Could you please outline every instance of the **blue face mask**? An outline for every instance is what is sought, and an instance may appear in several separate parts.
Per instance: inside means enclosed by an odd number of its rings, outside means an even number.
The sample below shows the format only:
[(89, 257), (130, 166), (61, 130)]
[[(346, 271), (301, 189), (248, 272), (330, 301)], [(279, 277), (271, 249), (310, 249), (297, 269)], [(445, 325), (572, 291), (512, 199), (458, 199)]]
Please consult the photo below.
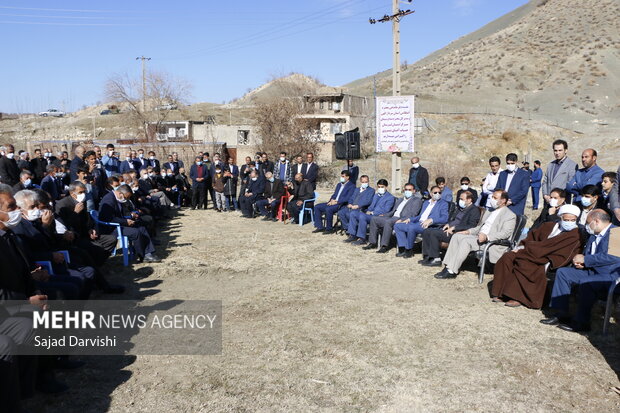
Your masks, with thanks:
[(32, 181), (31, 179), (26, 179), (28, 180), (24, 181), (24, 183), (23, 183), (25, 187), (29, 187), (31, 185)]
[(467, 205), (466, 205), (465, 201), (461, 200), (459, 200), (459, 206), (461, 209), (465, 209)]
[(587, 207), (589, 207), (592, 203), (592, 199), (590, 198), (583, 197), (582, 196), (581, 201), (582, 206)]
[(369, 184), (367, 183), (362, 183), (361, 186), (362, 189), (364, 189), (368, 188)]
[(404, 197), (408, 199), (412, 197), (413, 195), (413, 191), (407, 190), (405, 191), (404, 192)]
[(269, 177), (269, 182), (273, 183), (275, 180), (275, 178), (271, 177), (270, 179)]
[(577, 228), (577, 223), (574, 221), (563, 221), (563, 219), (560, 223), (560, 225), (563, 231), (567, 231), (567, 232)]

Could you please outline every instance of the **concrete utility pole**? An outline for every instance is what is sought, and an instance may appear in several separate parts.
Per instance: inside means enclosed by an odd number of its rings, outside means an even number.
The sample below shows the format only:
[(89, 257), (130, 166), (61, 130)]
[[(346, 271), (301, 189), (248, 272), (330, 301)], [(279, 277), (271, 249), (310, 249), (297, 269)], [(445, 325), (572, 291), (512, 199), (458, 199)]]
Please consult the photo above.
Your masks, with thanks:
[(144, 114), (146, 111), (146, 65), (145, 61), (150, 60), (152, 59), (150, 58), (142, 56), (141, 57), (137, 57), (136, 60), (141, 60), (142, 64), (142, 87), (143, 91), (142, 108)]
[[(392, 15), (385, 15), (380, 19), (376, 20), (371, 18), (369, 21), (371, 25), (379, 22), (383, 23), (385, 22), (392, 21), (393, 47), (393, 72), (392, 76), (393, 90), (393, 96), (401, 96), (401, 71), (400, 48), (400, 22), (401, 18), (415, 12), (410, 10), (401, 10), (398, 5), (401, 3), (411, 4), (412, 0), (405, 2), (398, 0), (392, 0)], [(392, 152), (392, 187), (395, 193), (400, 192), (402, 183), (402, 157), (400, 152)]]

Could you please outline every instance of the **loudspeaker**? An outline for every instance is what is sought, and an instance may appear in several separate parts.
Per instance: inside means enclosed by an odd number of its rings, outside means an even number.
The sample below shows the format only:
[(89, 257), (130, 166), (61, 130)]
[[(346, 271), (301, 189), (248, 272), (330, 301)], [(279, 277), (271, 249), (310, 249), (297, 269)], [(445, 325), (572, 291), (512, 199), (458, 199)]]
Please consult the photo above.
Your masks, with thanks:
[(359, 128), (353, 129), (355, 130), (345, 132), (344, 134), (339, 133), (335, 135), (335, 145), (336, 159), (360, 159), (361, 155), (361, 148)]

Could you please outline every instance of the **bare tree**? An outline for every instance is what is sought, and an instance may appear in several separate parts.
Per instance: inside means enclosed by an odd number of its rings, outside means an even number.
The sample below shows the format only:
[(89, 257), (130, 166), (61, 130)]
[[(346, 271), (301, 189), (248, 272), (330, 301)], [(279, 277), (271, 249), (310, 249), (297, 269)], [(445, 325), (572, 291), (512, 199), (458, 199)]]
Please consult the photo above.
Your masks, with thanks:
[(108, 79), (105, 85), (105, 95), (107, 99), (120, 104), (128, 111), (136, 128), (136, 132), (140, 134), (147, 140), (157, 133), (162, 123), (169, 117), (170, 111), (187, 102), (192, 88), (191, 84), (184, 80), (176, 78), (165, 72), (149, 71), (146, 76), (145, 111), (142, 107), (143, 91), (141, 78), (133, 78), (126, 74), (115, 74)]

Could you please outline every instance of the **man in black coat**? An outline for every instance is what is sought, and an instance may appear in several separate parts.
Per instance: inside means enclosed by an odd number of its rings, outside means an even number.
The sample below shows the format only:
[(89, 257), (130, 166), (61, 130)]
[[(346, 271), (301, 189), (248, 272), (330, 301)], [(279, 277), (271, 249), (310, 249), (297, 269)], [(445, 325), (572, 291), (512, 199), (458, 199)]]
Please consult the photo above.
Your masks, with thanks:
[(264, 220), (268, 220), (277, 221), (276, 215), (281, 198), (284, 194), (284, 187), (282, 181), (279, 179), (275, 179), (272, 172), (265, 172), (265, 179), (266, 179), (264, 191), (260, 199), (256, 201), (256, 205), (260, 213)]
[[(314, 190), (311, 183), (309, 181), (305, 180), (302, 173), (297, 173), (294, 178), (293, 182), (289, 183), (290, 196), (287, 205), (287, 210), (292, 222), (296, 223), (304, 201), (314, 198)], [(305, 206), (309, 208), (314, 208), (313, 202), (310, 202)]]
[(70, 171), (70, 182), (77, 180), (77, 171), (86, 165), (83, 159), (85, 151), (85, 147), (78, 145), (74, 151), (74, 157), (70, 164), (69, 173)]
[(470, 186), (471, 181), (468, 177), (464, 176), (465, 177), (462, 177), (460, 181), (461, 185), (459, 190), (457, 192), (456, 198), (458, 203), (458, 201), (462, 193), (468, 191), (472, 193), (474, 201), (475, 204), (478, 198), (478, 192)]
[(0, 182), (7, 185), (12, 186), (16, 185), (19, 181), (19, 169), (16, 160), (14, 159), (15, 155), (15, 151), (13, 145), (8, 144), (5, 148), (5, 155), (0, 158)]
[(245, 189), (245, 193), (241, 197), (239, 201), (243, 217), (250, 218), (254, 218), (254, 204), (264, 192), (265, 188), (265, 179), (260, 177), (258, 171), (252, 170), (249, 177), (249, 181)]
[(359, 166), (355, 165), (354, 166), (354, 161), (352, 159), (348, 159), (347, 162), (347, 167), (344, 169), (347, 169), (351, 175), (349, 180), (355, 184), (356, 184), (359, 176)]
[(29, 189), (33, 189), (34, 187), (32, 183), (32, 174), (30, 171), (26, 170), (22, 170), (20, 173), (20, 180), (17, 184), (13, 186), (13, 190), (15, 194), (16, 193), (22, 190)]
[(468, 230), (477, 226), (480, 220), (480, 209), (474, 203), (473, 193), (464, 190), (459, 197), (459, 210), (453, 220), (445, 225), (441, 228), (430, 228), (425, 230), (422, 234), (422, 251), (424, 258), (418, 262), (426, 266), (441, 266), (442, 262), (440, 256), (440, 246), (442, 242), (449, 243), (453, 235), (459, 232)]
[(29, 170), (33, 173), (33, 183), (38, 185), (45, 175), (46, 173), (46, 169), (48, 162), (43, 156), (41, 149), (35, 149), (34, 153), (34, 157), (31, 159), (30, 164)]
[(420, 193), (423, 197), (427, 197), (428, 195), (429, 175), (427, 169), (421, 166), (419, 157), (414, 157), (411, 159), (412, 167), (409, 172), (409, 178), (408, 182), (414, 185), (416, 192)]
[(308, 161), (302, 165), (302, 173), (305, 180), (309, 181), (312, 185), (313, 190), (315, 190), (319, 172), (319, 167), (314, 161), (314, 157), (313, 153), (307, 153), (306, 160)]
[(260, 177), (265, 178), (265, 174), (268, 172), (272, 172), (273, 173), (275, 166), (273, 162), (268, 159), (268, 156), (266, 152), (261, 153), (261, 162), (259, 166), (259, 169)]

